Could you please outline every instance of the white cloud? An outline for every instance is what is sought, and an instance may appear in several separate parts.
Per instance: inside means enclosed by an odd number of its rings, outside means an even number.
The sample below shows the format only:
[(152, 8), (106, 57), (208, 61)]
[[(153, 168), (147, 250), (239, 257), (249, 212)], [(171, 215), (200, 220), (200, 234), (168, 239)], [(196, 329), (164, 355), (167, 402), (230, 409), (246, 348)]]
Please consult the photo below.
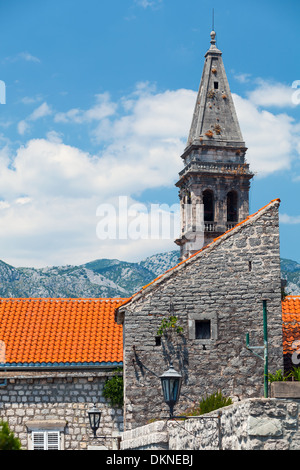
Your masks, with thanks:
[(29, 62), (40, 63), (41, 61), (39, 58), (25, 51), (26, 52), (21, 52), (14, 56), (6, 57), (4, 60), (4, 62), (12, 62), (10, 63), (16, 62), (20, 60), (23, 60)]
[(94, 137), (100, 141), (107, 140), (114, 140), (114, 145), (110, 148), (114, 148), (119, 144), (123, 147), (127, 145), (131, 148), (140, 145), (150, 144), (155, 147), (160, 143), (186, 141), (196, 95), (194, 91), (182, 89), (174, 91), (166, 91), (162, 93), (156, 93), (152, 87), (148, 87), (147, 84), (139, 84), (136, 92), (128, 97), (124, 97), (121, 102), (123, 110), (120, 117), (118, 114), (114, 119), (101, 121), (94, 131)]
[(49, 142), (59, 143), (63, 143), (63, 134), (59, 132), (53, 130), (48, 132), (47, 131), (46, 137)]
[(28, 105), (36, 103), (41, 101), (42, 100), (41, 96), (30, 97), (26, 96), (21, 99), (21, 102), (26, 105)]
[(25, 119), (19, 122), (17, 127), (20, 135), (24, 135), (30, 128), (30, 126), (29, 122), (34, 122), (44, 117), (48, 116), (52, 114), (52, 110), (46, 102), (44, 102), (38, 107)]
[(0, 201), (0, 210), (6, 209), (10, 207), (10, 204), (8, 202), (4, 201)]
[(280, 214), (280, 223), (284, 224), (293, 225), (300, 224), (300, 216), (291, 216), (287, 214)]
[(252, 74), (244, 73), (239, 73), (241, 74), (236, 74), (234, 77), (235, 79), (241, 83), (248, 83), (250, 81), (251, 75)]
[(280, 170), (286, 170), (290, 168), (292, 163), (295, 158), (299, 158), (299, 124), (291, 117), (285, 113), (275, 114), (260, 108), (256, 102), (252, 102), (251, 99), (244, 99), (237, 95), (233, 94), (241, 129), (248, 149), (247, 154), (247, 158), (253, 171), (257, 172), (259, 176), (264, 176)]
[(20, 58), (26, 61), (33, 62), (41, 63), (40, 59), (27, 52), (22, 52), (17, 56)]
[(46, 102), (44, 102), (37, 108), (32, 112), (28, 118), (28, 120), (33, 121), (35, 121), (41, 118), (49, 115), (52, 113), (51, 109)]
[(248, 97), (251, 102), (258, 106), (267, 107), (279, 107), (277, 108), (295, 107), (296, 105), (293, 99), (293, 95), (295, 91), (292, 87), (292, 85), (286, 85), (281, 83), (266, 81), (267, 80), (257, 79), (255, 84), (257, 85), (255, 89), (248, 93)]
[(32, 202), (32, 199), (28, 197), (21, 197), (15, 200), (16, 204), (20, 204), (23, 205), (28, 204)]
[(26, 133), (30, 126), (29, 125), (25, 120), (23, 120), (19, 122), (17, 126), (18, 132), (20, 135), (24, 135)]
[[(127, 195), (130, 201), (136, 202), (133, 196), (147, 189), (173, 186), (182, 167), (180, 156), (185, 145), (196, 93), (188, 90), (167, 91), (163, 93), (155, 93), (150, 87), (139, 85), (138, 90), (129, 97), (125, 97), (120, 105), (123, 115), (115, 114), (116, 104), (108, 100), (108, 95), (102, 96), (91, 109), (80, 111), (81, 122), (88, 120), (94, 124), (94, 138), (103, 142), (103, 123), (106, 122), (105, 147), (98, 155), (92, 155), (77, 148), (63, 144), (61, 133), (53, 131), (47, 134), (47, 139), (32, 139), (12, 153), (3, 155), (0, 159), (0, 198), (9, 206), (0, 215), (1, 231), (0, 242), (7, 261), (13, 264), (36, 265), (78, 263), (105, 256), (112, 250), (113, 256), (125, 259), (136, 259), (144, 251), (145, 255), (161, 250), (176, 248), (172, 240), (114, 240), (104, 243), (96, 237), (97, 218), (96, 211), (99, 205), (110, 201), (117, 195)], [(48, 106), (38, 107), (30, 117), (37, 119), (47, 114)]]
[[(56, 130), (51, 130), (45, 139), (32, 139), (12, 153), (7, 146), (0, 151), (0, 219), (2, 229), (0, 235), (0, 245), (7, 261), (14, 265), (74, 264), (109, 256), (121, 259), (136, 260), (151, 253), (177, 248), (172, 240), (99, 240), (96, 235), (97, 219), (96, 212), (99, 205), (106, 203), (117, 204), (115, 198), (120, 195), (127, 196), (131, 202), (138, 202), (136, 195), (146, 190), (164, 187), (173, 187), (183, 166), (180, 156), (185, 147), (197, 93), (193, 91), (183, 89), (159, 93), (147, 83), (137, 85), (135, 92), (115, 104), (108, 93), (96, 96), (94, 105), (89, 109), (75, 109), (54, 115), (54, 121), (58, 124), (74, 122), (79, 129), (88, 122), (88, 128), (101, 151), (92, 155), (77, 148), (63, 143), (63, 135)], [(273, 172), (289, 168), (295, 158), (299, 157), (299, 125), (286, 113), (276, 114), (261, 108), (257, 101), (234, 95), (240, 125), (248, 148), (247, 157), (252, 169), (263, 176)], [(52, 113), (47, 103), (42, 103), (20, 126), (26, 132), (26, 125)]]
[(55, 122), (68, 123), (76, 123), (80, 124), (85, 123), (89, 123), (93, 121), (98, 121), (103, 119), (114, 114), (116, 110), (117, 105), (111, 102), (109, 93), (105, 93), (96, 95), (96, 104), (91, 108), (85, 111), (75, 108), (63, 113), (57, 113), (54, 118)]
[(59, 113), (55, 115), (54, 121), (57, 122), (61, 122), (65, 123), (70, 122), (76, 122), (81, 123), (82, 121), (81, 117), (79, 116), (82, 114), (79, 109), (74, 108), (64, 113)]
[(149, 7), (154, 8), (152, 7), (157, 7), (162, 4), (162, 1), (164, 0), (135, 0), (135, 3), (139, 6), (140, 6), (145, 9)]

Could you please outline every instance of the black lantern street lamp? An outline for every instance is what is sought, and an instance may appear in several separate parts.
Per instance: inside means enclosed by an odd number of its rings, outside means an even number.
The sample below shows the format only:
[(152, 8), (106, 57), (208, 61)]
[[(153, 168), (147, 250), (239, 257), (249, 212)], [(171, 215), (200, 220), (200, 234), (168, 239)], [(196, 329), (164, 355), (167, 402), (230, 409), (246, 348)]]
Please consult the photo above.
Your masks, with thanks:
[(101, 414), (100, 410), (98, 410), (94, 404), (93, 406), (88, 412), (90, 426), (94, 434), (94, 438), (96, 438), (96, 433), (99, 428), (100, 424)]
[(169, 370), (165, 372), (160, 376), (162, 388), (164, 399), (170, 410), (170, 416), (172, 419), (173, 415), (174, 407), (177, 402), (179, 398), (181, 387), (182, 378), (181, 374), (176, 371), (173, 366), (171, 361)]

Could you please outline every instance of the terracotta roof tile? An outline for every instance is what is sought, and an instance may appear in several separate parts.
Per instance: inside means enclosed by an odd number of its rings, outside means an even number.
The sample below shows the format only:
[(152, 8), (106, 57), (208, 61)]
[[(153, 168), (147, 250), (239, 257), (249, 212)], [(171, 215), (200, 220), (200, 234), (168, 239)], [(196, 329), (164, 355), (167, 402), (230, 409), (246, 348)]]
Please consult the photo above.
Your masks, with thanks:
[[(299, 348), (300, 344), (300, 296), (287, 296), (282, 303), (282, 310), (283, 332), (283, 350), (284, 354), (292, 354)], [(296, 345), (296, 341), (299, 342)]]
[(126, 299), (0, 299), (0, 341), (4, 342), (6, 365), (25, 365), (91, 363), (121, 363), (123, 359), (123, 341), (122, 326), (117, 324), (114, 320), (114, 312)]

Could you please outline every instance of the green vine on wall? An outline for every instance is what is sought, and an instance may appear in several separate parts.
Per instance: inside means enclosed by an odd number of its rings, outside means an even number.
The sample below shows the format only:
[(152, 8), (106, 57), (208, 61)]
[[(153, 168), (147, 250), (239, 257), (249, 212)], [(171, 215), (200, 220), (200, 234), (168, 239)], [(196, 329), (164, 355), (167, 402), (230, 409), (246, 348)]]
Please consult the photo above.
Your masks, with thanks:
[(115, 372), (113, 376), (106, 381), (103, 390), (103, 395), (109, 402), (111, 406), (121, 408), (123, 407), (123, 378), (122, 369), (118, 368)]
[(183, 332), (183, 328), (178, 325), (178, 318), (175, 316), (171, 315), (169, 318), (165, 319), (166, 318), (163, 319), (159, 328), (157, 332), (157, 336), (161, 336), (165, 334), (169, 331), (176, 331), (177, 334), (181, 334)]

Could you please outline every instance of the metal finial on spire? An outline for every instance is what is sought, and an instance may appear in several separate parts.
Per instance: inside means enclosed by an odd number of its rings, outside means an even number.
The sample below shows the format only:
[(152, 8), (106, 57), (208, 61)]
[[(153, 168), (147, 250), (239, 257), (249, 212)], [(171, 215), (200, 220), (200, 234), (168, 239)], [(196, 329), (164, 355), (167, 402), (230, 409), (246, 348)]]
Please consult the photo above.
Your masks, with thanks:
[(211, 38), (211, 43), (214, 47), (216, 43), (215, 36), (216, 38), (216, 33), (214, 27), (214, 9), (213, 7), (212, 14), (212, 30), (210, 34)]
[(216, 43), (215, 36), (216, 38), (216, 33), (213, 29), (213, 32), (212, 30), (210, 34), (211, 38), (211, 43), (214, 47)]

